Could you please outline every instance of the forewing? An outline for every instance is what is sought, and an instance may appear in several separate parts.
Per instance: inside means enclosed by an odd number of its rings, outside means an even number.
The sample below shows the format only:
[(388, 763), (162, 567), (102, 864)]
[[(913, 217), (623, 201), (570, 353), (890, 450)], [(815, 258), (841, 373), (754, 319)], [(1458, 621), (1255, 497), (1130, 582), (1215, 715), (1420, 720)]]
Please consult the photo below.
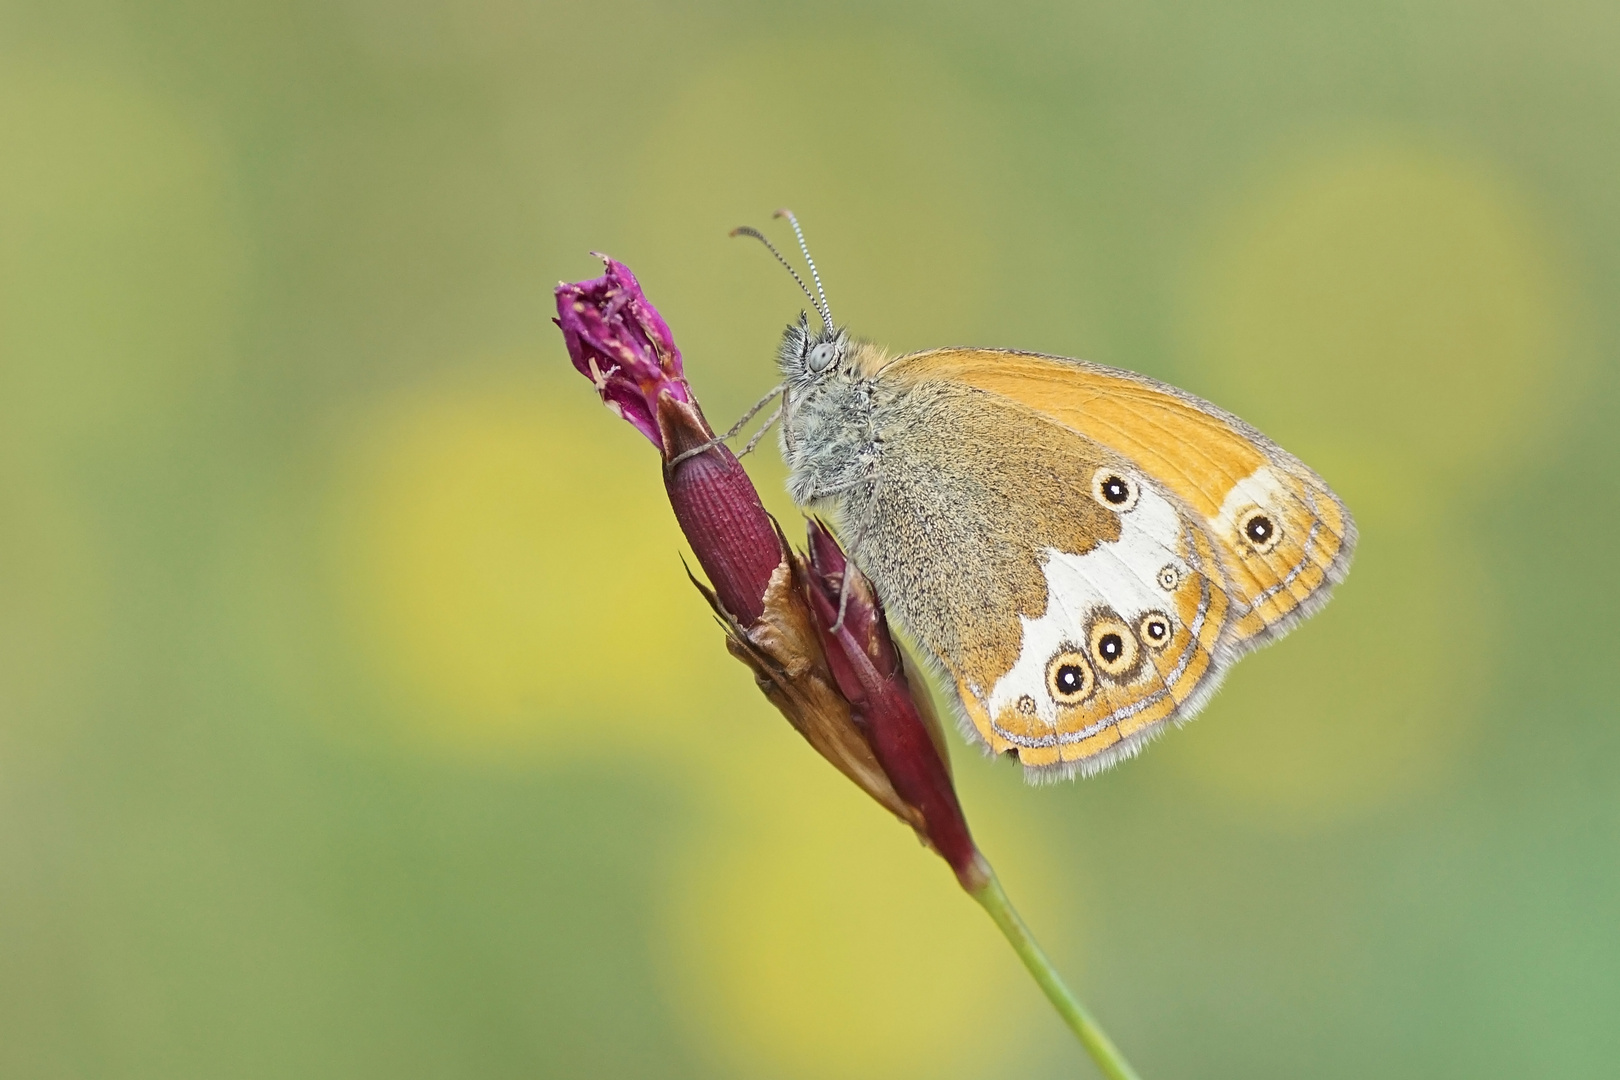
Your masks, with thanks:
[(1346, 574), (1357, 536), (1353, 520), (1340, 499), (1310, 468), (1235, 416), (1178, 389), (1129, 372), (1063, 358), (996, 350), (947, 349), (899, 357), (882, 369), (881, 378), (895, 386), (941, 383), (970, 387), (1021, 406), (1124, 457), (1158, 483), (1197, 518), (1210, 538), (1233, 605), (1222, 649), (1237, 653), (1284, 633), (1326, 601), (1333, 585)]

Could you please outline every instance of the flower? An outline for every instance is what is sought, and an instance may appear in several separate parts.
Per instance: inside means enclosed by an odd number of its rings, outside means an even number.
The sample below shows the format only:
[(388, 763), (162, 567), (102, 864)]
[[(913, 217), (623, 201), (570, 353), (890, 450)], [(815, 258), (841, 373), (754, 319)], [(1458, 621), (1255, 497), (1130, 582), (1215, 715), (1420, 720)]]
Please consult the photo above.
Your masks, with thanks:
[[(767, 512), (740, 462), (713, 433), (688, 385), (672, 334), (626, 266), (604, 256), (607, 272), (602, 278), (556, 287), (558, 318), (573, 365), (590, 379), (610, 411), (632, 424), (661, 450), (670, 505), (712, 587), (693, 579), (728, 632), (728, 649), (751, 668), (763, 693), (818, 752), (939, 852), (969, 891), (982, 884), (989, 870), (978, 855), (954, 791), (940, 725), (925, 692), (913, 688), (909, 664), (891, 636), (875, 593), (820, 522), (810, 522), (808, 556), (794, 553)], [(841, 590), (846, 590), (844, 620), (835, 633)]]
[(604, 276), (575, 284), (560, 283), (556, 290), (558, 317), (555, 322), (561, 329), (574, 366), (591, 380), (610, 412), (625, 419), (658, 446), (661, 439), (656, 418), (658, 398), (666, 394), (679, 403), (693, 400), (684, 376), (681, 356), (668, 326), (642, 293), (638, 282), (627, 266), (600, 254), (607, 271)]

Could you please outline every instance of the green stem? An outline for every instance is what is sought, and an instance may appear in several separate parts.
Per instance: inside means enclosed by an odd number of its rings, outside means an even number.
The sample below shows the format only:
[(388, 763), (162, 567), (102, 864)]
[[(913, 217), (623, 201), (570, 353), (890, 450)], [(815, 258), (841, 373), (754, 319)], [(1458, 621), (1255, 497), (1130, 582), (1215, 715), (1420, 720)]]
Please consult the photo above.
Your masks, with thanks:
[(1065, 984), (1012, 905), (991, 868), (980, 857), (977, 861), (982, 865), (983, 883), (964, 881), (964, 887), (985, 909), (1002, 932), (1042, 990), (1105, 1075), (1112, 1080), (1139, 1080), (1138, 1076), (1115, 1045)]

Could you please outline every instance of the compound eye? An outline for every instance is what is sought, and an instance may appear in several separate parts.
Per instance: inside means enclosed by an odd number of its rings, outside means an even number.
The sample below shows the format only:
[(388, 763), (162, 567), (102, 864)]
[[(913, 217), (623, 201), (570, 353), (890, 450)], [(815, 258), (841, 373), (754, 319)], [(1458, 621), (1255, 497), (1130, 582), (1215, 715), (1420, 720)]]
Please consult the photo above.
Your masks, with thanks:
[(808, 369), (813, 373), (821, 373), (831, 367), (836, 357), (836, 348), (832, 343), (824, 342), (813, 347), (808, 354), (807, 363)]
[(1090, 695), (1094, 685), (1094, 677), (1084, 657), (1071, 649), (1065, 649), (1050, 659), (1047, 668), (1047, 688), (1053, 700), (1060, 705), (1076, 705)]
[(1109, 509), (1119, 513), (1125, 513), (1134, 508), (1140, 494), (1139, 487), (1135, 481), (1115, 470), (1108, 468), (1096, 470), (1092, 482), (1092, 495), (1097, 502)]

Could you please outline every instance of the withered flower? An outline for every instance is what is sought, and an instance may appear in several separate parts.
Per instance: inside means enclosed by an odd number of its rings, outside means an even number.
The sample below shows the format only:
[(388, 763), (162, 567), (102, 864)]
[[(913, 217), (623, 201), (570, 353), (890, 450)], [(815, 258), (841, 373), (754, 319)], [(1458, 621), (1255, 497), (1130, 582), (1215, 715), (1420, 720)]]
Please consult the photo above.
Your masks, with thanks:
[(656, 445), (663, 445), (656, 418), (659, 398), (666, 396), (681, 404), (693, 401), (685, 379), (681, 356), (667, 324), (647, 300), (629, 267), (600, 254), (606, 268), (604, 276), (575, 284), (559, 284), (557, 291), (558, 324), (575, 368), (590, 379), (611, 412), (628, 421)]
[(1135, 1080), (1134, 1072), (1064, 984), (1026, 929), (974, 842), (955, 793), (942, 727), (912, 664), (892, 636), (875, 592), (820, 521), (809, 522), (807, 553), (795, 553), (768, 514), (739, 460), (710, 428), (688, 384), (672, 333), (626, 266), (606, 257), (603, 277), (556, 287), (557, 319), (574, 366), (591, 380), (608, 409), (645, 435), (661, 451), (665, 488), (678, 521), (712, 587), (692, 578), (727, 631), (727, 649), (749, 667), (762, 691), (815, 750), (903, 822), (948, 863), (963, 888), (985, 907), (1056, 1008), (1106, 1075), (1117, 1080)]

